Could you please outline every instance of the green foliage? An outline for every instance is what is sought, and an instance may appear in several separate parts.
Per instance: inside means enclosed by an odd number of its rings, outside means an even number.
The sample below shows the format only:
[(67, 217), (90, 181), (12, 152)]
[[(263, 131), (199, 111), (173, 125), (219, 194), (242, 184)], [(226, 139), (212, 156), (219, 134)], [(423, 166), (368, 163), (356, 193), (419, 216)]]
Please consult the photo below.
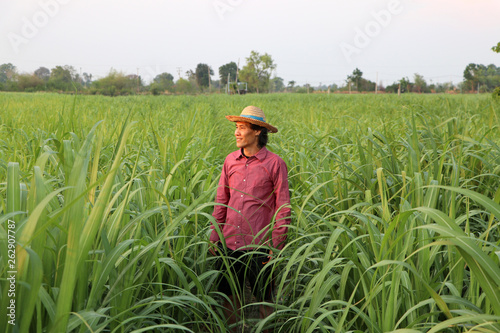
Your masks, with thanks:
[(214, 74), (213, 70), (206, 64), (205, 64), (199, 63), (196, 68), (195, 73), (196, 82), (199, 87), (205, 87), (205, 88), (209, 87), (210, 80), (210, 76)]
[(96, 93), (108, 96), (112, 96), (127, 95), (132, 94), (136, 92), (142, 88), (142, 83), (140, 78), (136, 75), (125, 75), (124, 73), (113, 70), (111, 70), (109, 74), (105, 77), (101, 79), (92, 82), (92, 88), (94, 88)]
[(41, 67), (34, 71), (34, 75), (42, 80), (46, 82), (47, 81), (49, 80), (51, 73), (49, 69), (45, 67)]
[(161, 90), (162, 91), (159, 85), (160, 84), (154, 83), (150, 85), (150, 89), (149, 89), (151, 93), (152, 94), (156, 96), (161, 94)]
[(9, 63), (5, 64), (0, 65), (0, 83), (5, 83), (11, 80), (15, 77), (16, 73), (16, 68), (13, 64)]
[(171, 91), (173, 90), (174, 82), (174, 77), (169, 73), (164, 72), (160, 74), (155, 77), (153, 81), (154, 83), (151, 85), (150, 90), (154, 95), (158, 95), (159, 93), (167, 91)]
[[(75, 81), (76, 77), (76, 70), (71, 66), (57, 66), (51, 70), (50, 77), (48, 81), (48, 87), (53, 90), (66, 91), (74, 91), (77, 84)], [(81, 87), (79, 84), (78, 86), (80, 89)]]
[(272, 71), (276, 69), (276, 65), (270, 55), (266, 53), (262, 55), (255, 51), (251, 51), (250, 57), (246, 58), (247, 63), (239, 73), (239, 81), (247, 82), (249, 91), (258, 93), (270, 90), (270, 80), (272, 73)]
[(355, 89), (355, 90), (360, 92), (367, 91), (375, 91), (375, 83), (368, 80), (362, 77), (363, 74), (362, 71), (357, 68), (353, 71), (352, 75), (348, 75), (346, 81), (348, 85), (351, 84)]
[(274, 77), (273, 79), (272, 77), (270, 84), (271, 88), (271, 92), (279, 92), (284, 90), (285, 86), (283, 78), (279, 77)]
[(421, 74), (415, 73), (414, 76), (414, 91), (418, 93), (427, 92), (427, 84), (425, 80)]
[(220, 82), (222, 86), (227, 85), (228, 81), (228, 75), (229, 77), (231, 82), (235, 82), (236, 80), (236, 75), (238, 71), (237, 65), (235, 62), (231, 62), (226, 64), (219, 67), (219, 74)]
[(180, 79), (176, 81), (175, 88), (176, 93), (185, 94), (189, 94), (194, 93), (195, 89), (195, 88), (192, 83), (188, 80), (181, 78)]
[(500, 86), (500, 67), (496, 67), (493, 63), (487, 66), (481, 64), (477, 64), (471, 63), (466, 68), (463, 75), (464, 77), (464, 88), (472, 92), (477, 91), (478, 88), (484, 92), (492, 91), (496, 87)]
[(45, 81), (37, 76), (29, 74), (22, 74), (17, 76), (18, 89), (22, 91), (36, 91), (45, 89)]
[(252, 96), (134, 96), (112, 99), (101, 96), (70, 96), (51, 94), (1, 94), (0, 99), (2, 123), (0, 130), (0, 222), (0, 305), (4, 310), (9, 302), (7, 274), (7, 220), (15, 221), (17, 280), (16, 288), (17, 326), (8, 325), (6, 316), (0, 316), (0, 332), (140, 332), (145, 331), (227, 332), (219, 295), (213, 290), (218, 273), (211, 268), (214, 258), (208, 255), (208, 232), (216, 187), (225, 156), (235, 149), (232, 124), (223, 117), (252, 103), (261, 107), (280, 132), (270, 138), (269, 149), (283, 157), (288, 166), (293, 221), (285, 249), (275, 252), (267, 268), (274, 271), (277, 288), (273, 315), (259, 322), (252, 313), (257, 304), (247, 297), (245, 325), (260, 333), (265, 329), (277, 332), (426, 332), (499, 331), (500, 313), (499, 289), (500, 195), (500, 156), (499, 107), (486, 95), (429, 96), (415, 95), (304, 95), (292, 94)]
[(492, 50), (497, 53), (500, 53), (500, 41), (497, 45), (492, 47)]
[(496, 87), (498, 88), (495, 88), (492, 94), (493, 98), (496, 99), (500, 100), (500, 87)]
[(402, 93), (410, 92), (410, 91), (412, 84), (408, 78), (407, 77), (403, 77), (400, 81), (389, 86), (385, 88), (387, 92), (395, 93), (399, 93), (398, 92), (399, 89), (401, 94)]

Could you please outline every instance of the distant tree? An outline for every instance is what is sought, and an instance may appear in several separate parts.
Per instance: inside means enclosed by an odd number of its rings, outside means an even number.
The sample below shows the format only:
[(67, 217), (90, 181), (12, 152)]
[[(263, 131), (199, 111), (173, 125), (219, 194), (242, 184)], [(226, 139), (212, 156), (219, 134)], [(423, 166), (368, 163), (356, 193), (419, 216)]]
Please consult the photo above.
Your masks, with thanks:
[(161, 93), (161, 91), (155, 83), (154, 83), (150, 85), (149, 90), (151, 94), (157, 96), (155, 95), (160, 95)]
[(409, 91), (411, 84), (408, 78), (403, 77), (403, 78), (399, 80), (399, 81), (385, 87), (385, 91), (388, 92), (393, 93), (397, 93), (399, 88), (400, 90), (401, 88), (401, 93), (409, 92)]
[(168, 83), (173, 82), (174, 78), (170, 73), (165, 72), (158, 75), (154, 78), (154, 82), (161, 84), (164, 83)]
[(422, 93), (422, 92), (426, 92), (427, 86), (427, 84), (422, 75), (415, 73), (414, 76), (414, 86), (415, 92)]
[(78, 88), (77, 84), (73, 82), (76, 77), (76, 70), (71, 66), (65, 65), (67, 66), (57, 66), (51, 70), (50, 77), (48, 83), (52, 89), (65, 91), (74, 90), (75, 86)]
[(288, 87), (293, 90), (294, 87), (296, 82), (292, 80), (293, 81), (289, 81), (288, 83)]
[(185, 94), (193, 93), (195, 90), (195, 89), (190, 81), (182, 78), (181, 78), (175, 82), (175, 91), (176, 93)]
[(44, 81), (48, 81), (51, 73), (49, 69), (45, 67), (41, 67), (34, 71), (34, 75), (43, 80)]
[(98, 80), (93, 81), (91, 87), (91, 92), (111, 96), (127, 95), (132, 94), (138, 90), (142, 89), (142, 82), (141, 77), (134, 74), (130, 75), (126, 75), (113, 69), (111, 69), (109, 74), (105, 77)]
[(213, 70), (206, 64), (202, 63), (198, 64), (195, 71), (196, 83), (197, 83), (199, 87), (209, 87), (210, 77), (210, 76), (214, 74)]
[(400, 84), (396, 82), (390, 85), (386, 86), (385, 91), (389, 93), (397, 93), (399, 85)]
[[(444, 93), (454, 89), (455, 88), (452, 83), (453, 82), (447, 82), (443, 83), (439, 83), (435, 84), (433, 88), (430, 89), (432, 89), (437, 93)], [(465, 87), (460, 87), (463, 88)]]
[(357, 68), (353, 71), (352, 75), (348, 75), (346, 80), (347, 84), (351, 83), (352, 84), (353, 83), (356, 88), (356, 90), (361, 91), (361, 84), (362, 76), (363, 72)]
[(360, 69), (356, 68), (353, 72), (352, 75), (348, 75), (346, 81), (347, 84), (354, 84), (356, 90), (360, 92), (365, 91), (374, 91), (375, 89), (375, 83), (366, 79), (362, 77), (363, 73)]
[(125, 76), (128, 80), (128, 82), (127, 86), (129, 87), (134, 91), (138, 93), (142, 90), (143, 86), (143, 82), (141, 76), (136, 74), (130, 74)]
[(257, 92), (262, 91), (269, 89), (270, 78), (272, 73), (272, 71), (276, 69), (276, 65), (270, 55), (266, 53), (262, 55), (255, 51), (251, 51), (250, 57), (246, 58), (247, 63), (239, 73), (239, 80), (243, 82), (247, 82), (249, 90)]
[(88, 86), (92, 83), (92, 74), (87, 74), (89, 73), (84, 72), (82, 76), (83, 76), (84, 85), (87, 87)]
[(465, 88), (468, 90), (474, 91), (474, 90), (477, 85), (479, 81), (479, 65), (472, 63), (471, 63), (466, 66), (463, 75), (465, 83)]
[(464, 89), (471, 91), (475, 91), (479, 88), (480, 90), (485, 92), (492, 91), (496, 87), (500, 86), (500, 67), (496, 67), (493, 63), (487, 66), (480, 64), (469, 63), (466, 67), (463, 75), (464, 79), (464, 83), (463, 85)]
[(231, 62), (226, 64), (219, 67), (219, 74), (220, 82), (222, 86), (227, 85), (228, 81), (228, 74), (230, 78), (230, 81), (235, 82), (236, 80), (236, 76), (238, 69), (237, 65), (235, 62)]
[(315, 90), (314, 89), (309, 83), (307, 83), (302, 86), (297, 86), (295, 92), (298, 93), (311, 93)]
[(194, 71), (192, 70), (187, 70), (189, 71), (185, 71), (187, 72), (185, 73), (189, 81), (190, 80), (196, 80), (196, 76)]
[(274, 77), (271, 81), (272, 91), (274, 92), (278, 92), (283, 91), (285, 87), (284, 80), (280, 77)]
[(409, 81), (408, 77), (404, 77), (399, 81), (399, 85), (401, 88), (401, 93), (403, 93), (410, 92), (411, 84), (410, 79)]
[(16, 74), (16, 68), (13, 64), (9, 63), (5, 64), (0, 65), (0, 83), (4, 83), (13, 79)]
[(34, 74), (21, 74), (17, 76), (18, 90), (23, 91), (31, 92), (43, 89), (45, 85), (45, 81), (41, 78), (37, 76)]
[(169, 90), (169, 91), (173, 90), (174, 82), (174, 76), (169, 73), (164, 72), (158, 75), (154, 78), (153, 83), (150, 88), (154, 88), (161, 92)]

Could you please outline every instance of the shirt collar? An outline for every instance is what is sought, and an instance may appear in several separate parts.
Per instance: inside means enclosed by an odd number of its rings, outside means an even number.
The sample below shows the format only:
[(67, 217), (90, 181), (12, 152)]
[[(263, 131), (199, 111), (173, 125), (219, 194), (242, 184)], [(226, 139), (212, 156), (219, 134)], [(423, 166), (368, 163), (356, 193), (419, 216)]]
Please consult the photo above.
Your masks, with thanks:
[[(254, 157), (260, 161), (264, 160), (266, 158), (268, 151), (266, 147), (262, 147), (258, 152), (258, 153), (250, 157), (248, 158), (250, 158)], [(245, 157), (242, 152), (242, 149), (238, 150), (240, 151), (236, 151), (237, 155), (236, 160), (238, 160)]]

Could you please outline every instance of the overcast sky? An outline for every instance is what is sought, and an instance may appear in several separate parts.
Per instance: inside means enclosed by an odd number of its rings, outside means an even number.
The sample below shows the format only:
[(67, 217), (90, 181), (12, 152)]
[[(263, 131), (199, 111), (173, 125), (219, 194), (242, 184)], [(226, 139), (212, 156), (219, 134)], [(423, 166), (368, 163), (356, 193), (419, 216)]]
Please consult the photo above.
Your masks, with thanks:
[(500, 41), (500, 0), (494, 0), (276, 0), (15, 0), (0, 0), (0, 63), (13, 63), (20, 72), (32, 72), (42, 65), (50, 69), (58, 65), (71, 65), (79, 72), (92, 73), (94, 78), (105, 76), (112, 68), (130, 74), (139, 73), (146, 81), (163, 72), (170, 72), (177, 80), (179, 69), (184, 77), (187, 70), (195, 68), (198, 63), (206, 63), (213, 68), (217, 79), (219, 66), (232, 61), (240, 62), (240, 69), (252, 50), (270, 54), (277, 65), (276, 74), (287, 82), (293, 80), (300, 84), (343, 84), (347, 76), (356, 68), (360, 69), (368, 79), (388, 85), (404, 77), (413, 78), (414, 73), (419, 73), (429, 82), (461, 81), (464, 68), (470, 63), (500, 65), (500, 56), (490, 49)]

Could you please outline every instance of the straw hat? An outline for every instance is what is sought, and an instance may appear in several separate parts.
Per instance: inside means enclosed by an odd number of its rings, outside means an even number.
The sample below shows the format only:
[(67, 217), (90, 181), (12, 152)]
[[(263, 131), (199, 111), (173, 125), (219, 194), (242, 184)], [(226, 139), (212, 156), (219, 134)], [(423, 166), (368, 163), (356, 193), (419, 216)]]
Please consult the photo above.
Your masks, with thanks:
[(264, 112), (260, 108), (253, 106), (246, 106), (243, 110), (239, 116), (233, 116), (229, 115), (225, 117), (232, 122), (245, 122), (255, 124), (259, 126), (267, 128), (269, 132), (274, 133), (278, 132), (277, 128), (267, 123), (266, 121)]

